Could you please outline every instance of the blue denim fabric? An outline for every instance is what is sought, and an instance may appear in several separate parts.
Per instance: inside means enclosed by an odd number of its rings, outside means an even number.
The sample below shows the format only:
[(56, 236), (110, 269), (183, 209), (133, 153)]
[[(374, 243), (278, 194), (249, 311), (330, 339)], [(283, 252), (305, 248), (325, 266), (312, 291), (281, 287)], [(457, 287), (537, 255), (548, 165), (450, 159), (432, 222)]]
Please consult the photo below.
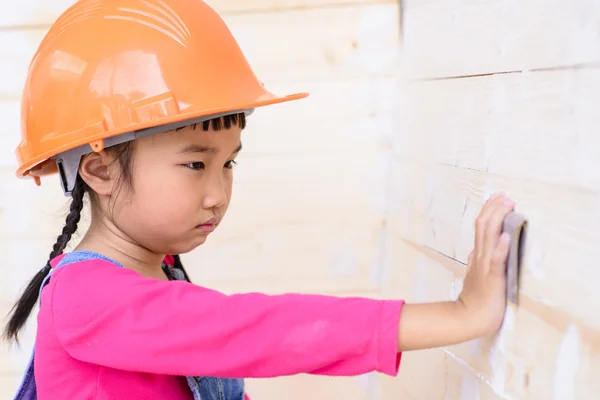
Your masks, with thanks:
[[(244, 379), (207, 377), (187, 377), (187, 381), (195, 400), (244, 400)], [(34, 374), (34, 348), (23, 378), (14, 400), (38, 400), (37, 391)], [(42, 284), (40, 290), (40, 307), (41, 305), (41, 291), (48, 282), (53, 272), (59, 268), (69, 264), (81, 261), (95, 259), (102, 259), (111, 262), (120, 267), (123, 268), (121, 264), (100, 254), (86, 251), (75, 251), (65, 255), (59, 264), (53, 268)], [(178, 269), (165, 268), (171, 280), (184, 280), (183, 273)]]

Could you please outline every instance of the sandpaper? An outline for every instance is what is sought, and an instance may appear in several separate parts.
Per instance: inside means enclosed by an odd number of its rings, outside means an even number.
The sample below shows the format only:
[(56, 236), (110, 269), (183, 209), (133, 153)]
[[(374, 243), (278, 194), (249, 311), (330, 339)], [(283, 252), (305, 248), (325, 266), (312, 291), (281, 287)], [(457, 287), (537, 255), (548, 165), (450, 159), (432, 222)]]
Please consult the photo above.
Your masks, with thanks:
[(506, 264), (507, 292), (507, 299), (518, 306), (518, 298), (520, 286), (521, 265), (524, 251), (526, 231), (527, 227), (527, 220), (521, 215), (511, 211), (505, 218), (503, 222), (502, 232), (508, 233), (510, 237), (510, 244), (508, 256)]

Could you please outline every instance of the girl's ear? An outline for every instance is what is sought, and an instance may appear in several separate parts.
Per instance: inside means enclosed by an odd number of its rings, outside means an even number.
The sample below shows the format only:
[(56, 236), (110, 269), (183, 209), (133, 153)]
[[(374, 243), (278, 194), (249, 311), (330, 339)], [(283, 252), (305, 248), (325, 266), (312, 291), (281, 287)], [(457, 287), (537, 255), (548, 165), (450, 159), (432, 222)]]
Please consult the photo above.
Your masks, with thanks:
[(79, 173), (82, 178), (93, 191), (99, 195), (110, 196), (114, 190), (118, 180), (118, 170), (114, 168), (115, 161), (111, 155), (105, 151), (93, 152), (82, 157), (79, 169)]

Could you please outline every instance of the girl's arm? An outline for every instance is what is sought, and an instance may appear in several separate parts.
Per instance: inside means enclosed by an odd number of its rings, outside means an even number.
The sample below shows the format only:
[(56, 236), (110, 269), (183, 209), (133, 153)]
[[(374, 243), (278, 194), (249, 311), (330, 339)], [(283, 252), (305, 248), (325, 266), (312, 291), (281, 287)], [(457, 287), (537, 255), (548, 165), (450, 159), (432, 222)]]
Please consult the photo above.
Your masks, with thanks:
[(504, 264), (508, 251), (508, 240), (500, 231), (504, 216), (513, 207), (512, 202), (500, 197), (487, 202), (477, 221), (474, 253), (470, 256), (463, 291), (456, 302), (403, 305), (403, 301), (292, 294), (273, 296), (256, 293), (229, 296), (182, 281), (166, 282), (143, 278), (134, 271), (122, 269), (104, 260), (85, 261), (58, 269), (42, 294), (44, 304), (49, 304), (50, 313), (40, 314), (40, 318), (52, 318), (59, 340), (69, 354), (76, 359), (114, 368), (169, 375), (232, 377), (268, 377), (304, 373), (331, 375), (356, 375), (375, 370), (392, 376), (397, 374), (401, 351), (436, 347), (458, 343), (495, 331), (500, 326), (506, 306)]
[(52, 313), (40, 314), (40, 318), (51, 315), (60, 343), (71, 356), (79, 360), (119, 369), (171, 375), (233, 377), (268, 377), (304, 373), (331, 375), (356, 375), (374, 370), (391, 375), (397, 374), (399, 360), (398, 347), (398, 329), (402, 301), (387, 301), (353, 297), (343, 298), (330, 296), (289, 294), (272, 296), (256, 293), (227, 295), (182, 281), (166, 282), (144, 278), (132, 270), (124, 269), (102, 260), (89, 260), (66, 266), (56, 271), (42, 294), (42, 304), (47, 305)]

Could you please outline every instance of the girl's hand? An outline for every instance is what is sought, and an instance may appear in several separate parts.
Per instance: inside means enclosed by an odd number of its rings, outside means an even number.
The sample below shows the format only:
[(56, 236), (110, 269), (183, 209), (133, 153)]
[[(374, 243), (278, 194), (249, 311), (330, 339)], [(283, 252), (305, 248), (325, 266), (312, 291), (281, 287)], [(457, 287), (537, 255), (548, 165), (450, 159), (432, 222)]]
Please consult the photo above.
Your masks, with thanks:
[(502, 322), (506, 305), (506, 291), (505, 264), (509, 250), (508, 236), (501, 233), (503, 220), (507, 213), (514, 209), (514, 203), (504, 196), (494, 196), (487, 201), (476, 221), (475, 248), (469, 257), (467, 274), (464, 281), (463, 290), (457, 301), (436, 302), (404, 305), (400, 316), (398, 336), (398, 351), (414, 350), (446, 346), (465, 342), (481, 336), (493, 333), (499, 328)]
[(496, 332), (502, 323), (506, 305), (506, 287), (505, 264), (507, 258), (509, 246), (509, 236), (505, 233), (501, 235), (502, 224), (506, 214), (514, 209), (514, 203), (502, 194), (488, 199), (475, 222), (475, 247), (468, 259), (467, 272), (462, 291), (457, 302), (464, 309), (465, 321), (476, 336), (486, 335)]

